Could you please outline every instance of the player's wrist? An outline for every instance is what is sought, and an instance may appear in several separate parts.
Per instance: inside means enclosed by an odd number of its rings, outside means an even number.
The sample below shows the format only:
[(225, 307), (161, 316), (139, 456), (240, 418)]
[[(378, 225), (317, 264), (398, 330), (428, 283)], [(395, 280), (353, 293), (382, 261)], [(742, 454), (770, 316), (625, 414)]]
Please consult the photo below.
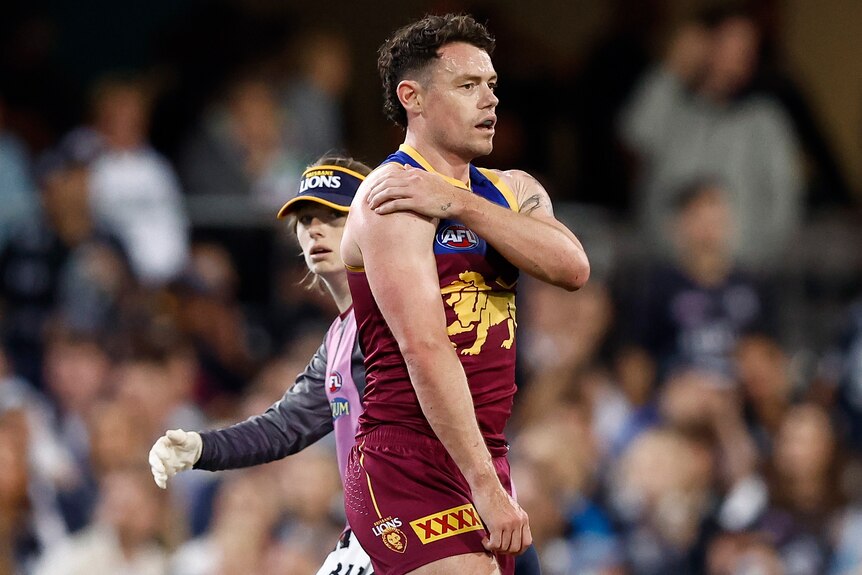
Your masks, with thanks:
[(490, 495), (495, 491), (502, 488), (498, 477), (490, 461), (489, 461), (464, 472), (464, 476), (473, 493), (482, 493)]
[(450, 213), (452, 218), (460, 221), (466, 225), (471, 219), (476, 214), (481, 210), (480, 204), (478, 202), (479, 196), (465, 191), (454, 186), (453, 187)]
[(192, 465), (196, 464), (200, 459), (202, 454), (203, 448), (203, 440), (200, 434), (193, 431), (188, 433), (194, 438), (193, 441), (195, 448), (193, 455), (192, 461)]

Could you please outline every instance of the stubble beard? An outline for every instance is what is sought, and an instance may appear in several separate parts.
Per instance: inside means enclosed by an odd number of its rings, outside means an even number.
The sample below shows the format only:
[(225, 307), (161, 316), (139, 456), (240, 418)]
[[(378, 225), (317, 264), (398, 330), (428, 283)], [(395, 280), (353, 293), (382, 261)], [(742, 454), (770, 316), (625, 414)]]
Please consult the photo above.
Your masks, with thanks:
[(460, 146), (456, 146), (455, 148), (458, 153), (467, 160), (468, 163), (478, 158), (490, 155), (493, 150), (493, 139), (489, 140), (478, 140), (473, 141), (462, 142)]

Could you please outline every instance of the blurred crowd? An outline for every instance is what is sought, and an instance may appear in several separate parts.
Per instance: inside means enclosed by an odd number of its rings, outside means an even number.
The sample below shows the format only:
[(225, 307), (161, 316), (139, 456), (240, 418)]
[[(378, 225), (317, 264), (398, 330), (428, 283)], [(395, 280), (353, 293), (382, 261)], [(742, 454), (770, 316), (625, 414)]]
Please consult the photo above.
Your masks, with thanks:
[[(594, 274), (586, 288), (571, 294), (522, 277), (519, 295), (519, 393), (509, 431), (514, 480), (546, 574), (862, 575), (862, 257), (853, 195), (797, 83), (781, 68), (768, 18), (761, 12), (728, 7), (701, 12), (670, 33), (665, 48), (655, 49), (661, 1), (619, 2), (610, 26), (572, 75), (545, 66), (540, 43), (525, 42), (503, 12), (474, 10), (498, 36), (501, 118), (490, 166), (525, 168), (541, 179), (591, 256)], [(6, 42), (24, 56), (19, 86), (0, 86), (0, 575), (233, 575), (314, 573), (345, 524), (333, 446), (327, 440), (287, 460), (244, 471), (181, 473), (161, 492), (151, 480), (146, 452), (166, 428), (196, 430), (227, 425), (263, 411), (281, 396), (305, 365), (337, 310), (324, 294), (301, 286), (306, 269), (289, 232), (276, 224), (275, 210), (294, 193), (302, 169), (324, 151), (349, 149), (352, 53), (343, 36), (309, 28), (278, 39), (278, 50), (233, 61), (205, 101), (187, 90), (211, 65), (183, 79), (184, 66), (176, 65), (173, 92), (141, 72), (101, 75), (91, 86), (74, 122), (48, 122), (30, 96), (53, 81), (34, 82), (40, 54), (17, 36)], [(851, 224), (814, 233), (810, 222), (826, 209)], [(201, 104), (181, 127), (169, 124), (179, 109)], [(817, 276), (802, 267), (827, 270), (836, 261), (841, 273)], [(21, 33), (39, 31), (38, 20), (24, 20)], [(539, 108), (537, 90), (552, 100)]]

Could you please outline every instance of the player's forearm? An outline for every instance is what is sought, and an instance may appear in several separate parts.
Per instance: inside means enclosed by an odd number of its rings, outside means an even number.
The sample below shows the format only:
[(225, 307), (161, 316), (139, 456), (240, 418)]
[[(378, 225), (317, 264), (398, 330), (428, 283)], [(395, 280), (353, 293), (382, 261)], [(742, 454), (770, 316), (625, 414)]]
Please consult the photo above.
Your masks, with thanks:
[(314, 380), (310, 386), (301, 374), (294, 386), (276, 403), (265, 412), (229, 427), (200, 433), (203, 444), (202, 455), (194, 467), (211, 471), (240, 468), (276, 461), (303, 449), (332, 431), (333, 427), (329, 405), (321, 382)]
[(479, 429), (472, 399), (463, 369), (452, 349), (441, 348), (437, 350), (425, 350), (413, 353), (407, 351), (404, 355), (412, 383), (422, 410), (432, 429), (473, 489), (482, 489), (499, 484), (489, 452)]
[(471, 195), (458, 212), (458, 219), (466, 226), (483, 238), (511, 263), (523, 271), (545, 282), (570, 290), (577, 290), (587, 282), (590, 269), (586, 254), (579, 240), (564, 226), (514, 212)]
[(202, 432), (203, 450), (195, 468), (213, 471), (246, 467), (271, 462), (295, 453), (314, 443), (333, 429), (330, 407), (324, 386), (328, 351), (324, 341), (313, 355), (306, 367), (297, 377), (293, 385), (282, 398), (263, 413), (226, 428)]

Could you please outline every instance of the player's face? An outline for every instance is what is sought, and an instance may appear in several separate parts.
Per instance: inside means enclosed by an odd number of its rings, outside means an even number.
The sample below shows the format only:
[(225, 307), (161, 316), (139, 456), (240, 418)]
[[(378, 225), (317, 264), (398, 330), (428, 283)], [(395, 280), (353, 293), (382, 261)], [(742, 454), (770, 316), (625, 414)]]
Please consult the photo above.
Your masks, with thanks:
[(312, 202), (302, 202), (300, 206), (295, 213), (297, 219), (296, 232), (303, 254), (306, 263), (310, 271), (316, 275), (325, 276), (344, 273), (344, 265), (341, 257), (340, 248), (346, 218), (346, 214)]
[(469, 161), (477, 157), (489, 154), (493, 148), (493, 140), (496, 117), (495, 109), (499, 101), (495, 94), (497, 76), (488, 53), (481, 49), (465, 43), (451, 43), (440, 48), (440, 59), (431, 65), (425, 97), (422, 102), (422, 114), (426, 117), (429, 135), (443, 150), (451, 152)]

